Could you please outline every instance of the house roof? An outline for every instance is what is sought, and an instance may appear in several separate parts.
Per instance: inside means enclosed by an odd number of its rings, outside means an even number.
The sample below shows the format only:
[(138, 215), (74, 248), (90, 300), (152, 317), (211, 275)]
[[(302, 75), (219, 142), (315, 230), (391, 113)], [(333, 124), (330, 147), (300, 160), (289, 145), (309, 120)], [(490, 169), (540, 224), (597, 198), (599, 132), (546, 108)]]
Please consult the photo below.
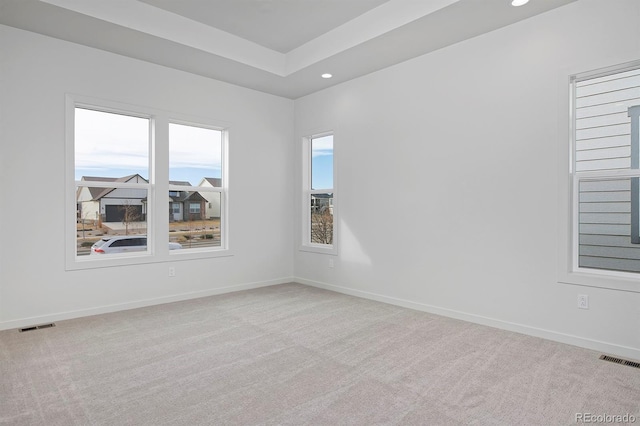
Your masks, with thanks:
[[(169, 196), (170, 201), (174, 202), (197, 201), (201, 201), (206, 200), (198, 191), (175, 191), (180, 194), (176, 196)], [(146, 182), (149, 182), (147, 180), (138, 174), (134, 174), (118, 178), (110, 177), (82, 176), (81, 181), (106, 182), (126, 182), (138, 176)], [(109, 194), (111, 192), (115, 190), (115, 188), (94, 187), (87, 187), (90, 193), (92, 201), (97, 201)], [(191, 187), (191, 183), (187, 181), (170, 181), (169, 184), (173, 185), (186, 186)], [(81, 189), (79, 187), (77, 194), (78, 198)], [(142, 199), (146, 201), (146, 197)]]
[(197, 201), (202, 201), (206, 199), (198, 192), (196, 191), (180, 191), (178, 196), (174, 196), (170, 195), (169, 198), (174, 202)]
[[(138, 174), (134, 174), (118, 178), (110, 177), (82, 176), (81, 181), (108, 182), (126, 182), (137, 176), (144, 180), (145, 182), (149, 182), (147, 180)], [(87, 187), (90, 193), (93, 201), (96, 201), (102, 198), (114, 190), (116, 188), (92, 187)]]
[(331, 193), (319, 193), (317, 194), (312, 194), (311, 196), (312, 198), (321, 199), (329, 199), (333, 198), (333, 194)]
[[(170, 199), (174, 202), (197, 201), (202, 201), (206, 199), (196, 191), (179, 191), (179, 195), (175, 196), (171, 195), (171, 192), (177, 192), (175, 191), (170, 191)], [(186, 181), (168, 181), (172, 185), (188, 186), (190, 187), (192, 186), (190, 182)]]
[(211, 186), (216, 187), (221, 187), (222, 185), (222, 179), (220, 178), (216, 178), (204, 177), (201, 183), (202, 185), (202, 182), (207, 181)]

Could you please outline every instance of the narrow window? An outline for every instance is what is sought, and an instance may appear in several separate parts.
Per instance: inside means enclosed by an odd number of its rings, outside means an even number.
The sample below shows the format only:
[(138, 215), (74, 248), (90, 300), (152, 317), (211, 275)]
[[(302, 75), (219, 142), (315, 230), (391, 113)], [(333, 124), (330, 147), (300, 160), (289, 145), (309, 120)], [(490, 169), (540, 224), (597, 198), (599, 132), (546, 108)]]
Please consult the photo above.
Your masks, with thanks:
[(334, 178), (334, 134), (322, 134), (305, 138), (304, 157), (304, 193), (303, 246), (320, 249), (320, 251), (330, 252), (335, 251), (336, 235), (335, 187)]
[(171, 206), (169, 221), (169, 238), (171, 242), (178, 242), (186, 249), (218, 248), (223, 247), (225, 223), (225, 186), (223, 180), (223, 144), (225, 135), (223, 130), (187, 124), (169, 123), (169, 195)]
[(74, 164), (76, 195), (76, 257), (92, 254), (91, 246), (102, 239), (110, 236), (129, 235), (145, 235), (147, 231), (147, 217), (149, 213), (149, 181), (150, 119), (146, 118), (80, 107), (74, 109)]

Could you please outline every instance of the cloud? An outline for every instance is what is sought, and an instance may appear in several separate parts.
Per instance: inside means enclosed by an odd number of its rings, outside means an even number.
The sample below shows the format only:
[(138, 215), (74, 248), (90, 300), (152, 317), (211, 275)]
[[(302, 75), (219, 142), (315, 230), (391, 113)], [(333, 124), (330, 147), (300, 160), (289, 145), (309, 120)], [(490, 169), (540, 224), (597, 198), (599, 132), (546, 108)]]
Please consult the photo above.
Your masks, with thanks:
[[(75, 121), (75, 170), (96, 170), (112, 176), (129, 174), (140, 170), (148, 172), (149, 166), (150, 136), (150, 124), (149, 119), (80, 108), (76, 108)], [(170, 168), (195, 169), (214, 171), (221, 169), (222, 157), (222, 133), (216, 130), (170, 123), (169, 128), (170, 141), (169, 146)], [(203, 173), (208, 176), (213, 173)]]
[(329, 135), (321, 137), (312, 139), (312, 157), (329, 156), (333, 155), (333, 135)]
[(222, 133), (217, 130), (202, 128), (171, 123), (169, 127), (170, 143), (169, 150), (170, 168), (193, 168), (215, 170), (221, 169), (222, 141)]
[(148, 170), (149, 162), (149, 119), (77, 108), (75, 116), (75, 169), (139, 169)]

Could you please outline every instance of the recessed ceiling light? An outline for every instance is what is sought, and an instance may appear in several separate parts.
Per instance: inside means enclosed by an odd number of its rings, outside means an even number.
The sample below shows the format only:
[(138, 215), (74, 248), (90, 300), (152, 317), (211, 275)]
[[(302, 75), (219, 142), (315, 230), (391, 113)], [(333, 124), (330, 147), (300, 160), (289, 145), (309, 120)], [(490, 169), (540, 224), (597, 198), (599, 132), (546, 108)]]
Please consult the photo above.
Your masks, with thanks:
[(322, 78), (327, 79), (332, 78), (332, 74), (328, 73), (325, 73), (321, 75)]
[(521, 6), (527, 3), (528, 3), (529, 0), (512, 0), (512, 6)]

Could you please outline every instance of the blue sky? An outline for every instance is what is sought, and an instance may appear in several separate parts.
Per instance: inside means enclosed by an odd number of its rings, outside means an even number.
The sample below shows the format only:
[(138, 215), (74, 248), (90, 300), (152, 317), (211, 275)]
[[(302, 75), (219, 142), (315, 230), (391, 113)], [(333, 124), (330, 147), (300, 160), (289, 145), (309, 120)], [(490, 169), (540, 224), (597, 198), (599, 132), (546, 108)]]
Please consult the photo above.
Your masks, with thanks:
[(311, 183), (312, 189), (328, 189), (333, 188), (333, 134), (321, 137), (312, 139), (312, 150), (311, 171), (312, 181)]
[[(76, 108), (75, 125), (75, 179), (79, 180), (84, 176), (112, 177), (117, 178), (139, 173), (144, 179), (149, 179), (149, 119)], [(203, 177), (220, 178), (222, 174), (221, 166), (222, 150), (222, 131), (172, 123), (169, 126), (169, 181), (187, 181), (193, 185), (198, 185)], [(312, 189), (326, 189), (333, 188), (333, 135), (312, 138)]]
[[(121, 177), (137, 173), (146, 179), (149, 179), (149, 120), (142, 118), (77, 108), (75, 119), (75, 179), (80, 180), (82, 176)], [(169, 175), (171, 181), (187, 181), (196, 186), (203, 177), (221, 178), (222, 133), (216, 130), (170, 123), (169, 131), (170, 135), (169, 158)]]

